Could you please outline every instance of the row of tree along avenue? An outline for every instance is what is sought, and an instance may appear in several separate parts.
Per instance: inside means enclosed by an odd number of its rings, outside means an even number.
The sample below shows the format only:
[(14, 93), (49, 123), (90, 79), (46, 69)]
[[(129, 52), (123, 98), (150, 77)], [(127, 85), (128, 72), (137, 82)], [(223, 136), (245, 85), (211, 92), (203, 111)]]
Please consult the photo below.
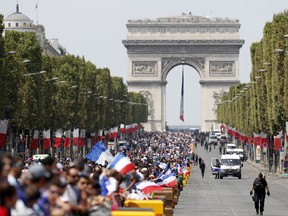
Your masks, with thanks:
[(288, 11), (273, 15), (273, 20), (265, 24), (261, 41), (253, 43), (250, 49), (251, 54), (252, 68), (250, 75), (250, 83), (246, 84), (241, 84), (231, 87), (229, 92), (223, 96), (221, 101), (218, 105), (217, 114), (218, 121), (223, 123), (230, 128), (229, 132), (240, 140), (245, 144), (249, 143), (254, 145), (246, 145), (252, 158), (264, 163), (272, 171), (283, 171), (287, 164), (287, 137), (288, 107), (288, 15)]
[[(128, 92), (127, 85), (123, 83), (123, 79), (119, 77), (111, 77), (108, 68), (98, 68), (90, 62), (81, 57), (70, 55), (59, 57), (52, 57), (47, 55), (43, 55), (40, 45), (34, 33), (25, 33), (12, 31), (8, 31), (3, 36), (3, 17), (0, 16), (0, 100), (1, 134), (7, 134), (5, 143), (1, 142), (1, 146), (2, 150), (13, 150), (18, 143), (18, 136), (24, 134), (28, 136), (27, 147), (28, 149), (33, 135), (33, 130), (47, 131), (49, 128), (52, 136), (56, 130), (60, 128), (64, 130), (76, 128), (85, 129), (86, 134), (109, 128), (114, 128), (122, 124), (128, 125), (147, 121), (148, 109), (147, 103), (145, 97), (140, 93)], [(8, 129), (5, 131), (5, 122), (8, 123)]]

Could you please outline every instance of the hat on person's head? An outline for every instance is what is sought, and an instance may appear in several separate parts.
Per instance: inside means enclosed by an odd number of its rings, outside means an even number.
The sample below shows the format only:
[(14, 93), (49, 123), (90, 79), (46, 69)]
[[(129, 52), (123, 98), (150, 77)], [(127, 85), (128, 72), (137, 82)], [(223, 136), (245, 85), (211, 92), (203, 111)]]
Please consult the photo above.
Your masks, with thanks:
[(28, 178), (32, 180), (40, 179), (44, 178), (48, 178), (47, 179), (51, 177), (51, 174), (43, 165), (39, 164), (36, 164), (32, 165), (29, 169), (28, 174)]
[(261, 173), (259, 173), (258, 177), (263, 178), (263, 174)]
[(63, 170), (63, 166), (59, 161), (56, 165), (57, 169), (62, 170)]

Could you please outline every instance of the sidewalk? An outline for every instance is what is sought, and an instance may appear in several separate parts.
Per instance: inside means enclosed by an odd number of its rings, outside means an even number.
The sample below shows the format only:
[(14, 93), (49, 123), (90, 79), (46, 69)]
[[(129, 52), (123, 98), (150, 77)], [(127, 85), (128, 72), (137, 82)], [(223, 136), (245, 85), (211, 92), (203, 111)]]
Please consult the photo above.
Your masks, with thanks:
[(247, 163), (257, 169), (264, 174), (269, 176), (273, 176), (275, 177), (288, 179), (288, 174), (281, 174), (277, 172), (276, 173), (270, 172), (269, 173), (268, 167), (265, 167), (265, 165), (261, 163), (256, 163), (256, 161), (252, 161), (249, 159), (247, 159), (246, 163)]

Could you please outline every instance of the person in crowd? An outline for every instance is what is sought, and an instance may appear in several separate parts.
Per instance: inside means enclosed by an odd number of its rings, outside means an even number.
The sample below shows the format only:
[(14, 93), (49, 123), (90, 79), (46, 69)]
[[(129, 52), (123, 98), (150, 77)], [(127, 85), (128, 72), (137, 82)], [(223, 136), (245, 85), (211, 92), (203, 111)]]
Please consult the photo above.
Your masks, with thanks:
[[(38, 199), (36, 204), (34, 205), (34, 209), (36, 212), (36, 214), (49, 216), (50, 214), (48, 196), (46, 191), (45, 188), (50, 180), (51, 180), (52, 176), (51, 172), (48, 171), (43, 165), (38, 163), (39, 164), (34, 164), (29, 167), (27, 178), (27, 183), (26, 187), (30, 187), (32, 184), (38, 187), (39, 190), (41, 194), (39, 199)], [(25, 202), (25, 198), (23, 201)]]
[[(263, 174), (261, 173), (259, 173), (258, 177), (254, 180), (251, 191), (250, 190), (250, 195), (253, 195), (253, 189), (254, 191), (254, 202), (257, 216), (259, 213), (259, 209), (260, 211), (260, 215), (263, 215), (264, 210), (265, 198), (266, 193), (267, 191), (267, 195), (270, 196), (270, 193), (268, 184), (265, 178), (263, 178)], [(260, 207), (259, 205), (260, 202)]]
[(25, 188), (24, 195), (24, 200), (19, 198), (18, 199), (16, 203), (15, 208), (13, 208), (11, 212), (11, 216), (23, 216), (21, 215), (29, 216), (33, 216), (37, 215), (37, 213), (34, 209), (34, 205), (36, 204), (38, 200), (41, 196), (41, 194), (38, 187), (34, 185), (30, 185), (30, 186)]
[(70, 205), (60, 200), (60, 196), (65, 192), (65, 189), (66, 183), (61, 181), (61, 179), (57, 176), (55, 176), (49, 183), (45, 189), (47, 194), (47, 198), (49, 203), (49, 211), (51, 216), (63, 216), (69, 213), (70, 211)]
[(80, 204), (86, 206), (89, 210), (90, 206), (90, 203), (88, 201), (89, 194), (88, 187), (91, 182), (90, 181), (89, 176), (82, 173), (79, 177), (79, 181), (77, 183), (77, 187), (79, 188), (80, 192), (80, 198), (81, 196)]
[(19, 188), (19, 184), (18, 180), (20, 177), (21, 176), (24, 165), (22, 160), (19, 158), (12, 158), (12, 159), (9, 172), (8, 173), (7, 179), (10, 185), (14, 186), (15, 188)]
[(57, 167), (56, 159), (54, 157), (50, 156), (47, 157), (41, 160), (41, 163), (46, 169), (47, 170), (53, 174), (56, 175), (60, 174), (59, 173), (59, 169)]
[(12, 165), (13, 160), (13, 156), (11, 154), (7, 153), (3, 153), (1, 156), (1, 160), (3, 164), (2, 166), (1, 175), (3, 178), (7, 178), (8, 175)]
[(203, 177), (204, 179), (205, 168), (206, 170), (206, 165), (204, 161), (205, 160), (201, 160), (200, 168), (201, 172), (202, 179)]
[[(192, 152), (190, 146), (195, 139), (187, 133), (155, 132), (143, 132), (126, 142), (131, 144), (131, 148), (127, 148), (126, 155), (136, 167), (134, 172), (130, 172), (124, 175), (114, 169), (108, 169), (106, 164), (104, 165), (96, 164), (92, 161), (88, 161), (81, 158), (62, 158), (58, 160), (56, 158), (49, 156), (44, 159), (35, 161), (32, 157), (24, 161), (7, 153), (1, 155), (0, 160), (0, 184), (1, 200), (0, 215), (23, 216), (21, 215), (34, 216), (58, 216), (62, 215), (66, 216), (75, 215), (91, 216), (96, 215), (111, 215), (111, 210), (123, 205), (124, 200), (137, 190), (136, 183), (140, 181), (152, 181), (157, 182), (157, 178), (161, 175), (173, 173), (177, 176), (183, 175), (193, 160), (190, 159)], [(201, 160), (195, 153), (194, 158), (194, 164), (198, 159), (199, 163)], [(10, 197), (5, 196), (6, 190), (10, 191)], [(5, 189), (5, 183), (8, 183), (8, 189)], [(15, 196), (12, 190), (16, 191)]]
[(66, 171), (66, 177), (67, 185), (64, 193), (60, 198), (60, 200), (70, 205), (70, 213), (69, 215), (79, 214), (83, 214), (88, 212), (89, 209), (85, 206), (81, 205), (81, 195), (80, 190), (77, 186), (77, 184), (79, 180), (79, 170), (75, 167), (77, 166), (71, 166), (73, 167), (69, 167)]
[(14, 208), (18, 198), (17, 193), (17, 191), (15, 187), (9, 184), (10, 183), (6, 180), (0, 182), (0, 215), (3, 216), (10, 216), (11, 214), (11, 209)]
[(219, 150), (219, 155), (223, 154), (222, 153), (222, 147), (220, 143)]

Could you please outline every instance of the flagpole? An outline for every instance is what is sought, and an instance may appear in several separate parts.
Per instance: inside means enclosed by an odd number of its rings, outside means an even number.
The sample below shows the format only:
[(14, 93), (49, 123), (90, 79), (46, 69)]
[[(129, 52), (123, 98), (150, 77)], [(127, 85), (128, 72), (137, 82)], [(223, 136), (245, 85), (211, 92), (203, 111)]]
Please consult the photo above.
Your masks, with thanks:
[(182, 65), (182, 81), (181, 92), (180, 107), (180, 119), (183, 123), (184, 121), (184, 65)]
[(38, 27), (38, 0), (35, 6), (34, 10), (36, 10), (36, 23)]

